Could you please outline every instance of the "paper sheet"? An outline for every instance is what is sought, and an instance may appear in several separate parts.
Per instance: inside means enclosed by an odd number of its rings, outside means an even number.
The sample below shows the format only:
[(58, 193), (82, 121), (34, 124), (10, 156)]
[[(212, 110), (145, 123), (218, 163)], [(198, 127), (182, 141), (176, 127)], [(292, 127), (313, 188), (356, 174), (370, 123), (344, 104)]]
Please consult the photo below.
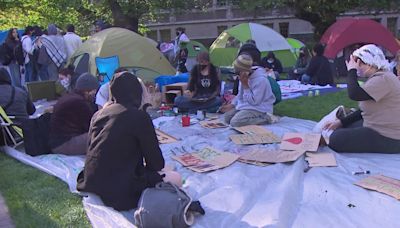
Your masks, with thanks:
[(321, 134), (319, 133), (286, 133), (283, 137), (281, 142), (280, 149), (285, 150), (298, 150), (313, 151), (317, 151), (320, 143), (321, 138)]
[(265, 144), (278, 143), (281, 141), (277, 136), (271, 133), (271, 134), (256, 135), (252, 134), (243, 134), (233, 135), (229, 136), (232, 141), (236, 144), (241, 145), (261, 144)]
[(235, 127), (234, 129), (244, 134), (272, 134), (272, 132), (260, 126), (256, 125), (247, 125), (249, 126)]
[(215, 170), (223, 168), (228, 166), (235, 162), (240, 156), (232, 153), (222, 152), (210, 147), (207, 147), (197, 152), (191, 153), (178, 156), (170, 156), (179, 162), (184, 166), (194, 171), (199, 172), (206, 172)]
[(156, 131), (157, 138), (160, 144), (167, 144), (177, 142), (178, 140), (172, 136), (171, 136), (164, 132), (158, 129), (154, 130)]
[(200, 124), (202, 127), (211, 129), (224, 128), (228, 127), (228, 125), (227, 125), (218, 119), (213, 119), (211, 120), (201, 121)]
[(381, 175), (373, 175), (375, 176), (370, 176), (359, 181), (354, 184), (364, 188), (376, 191), (386, 194), (395, 198), (400, 201), (400, 180), (395, 179)]
[(305, 153), (305, 151), (295, 151), (273, 150), (259, 149), (255, 149), (246, 153), (241, 156), (241, 159), (252, 161), (263, 162), (272, 163), (276, 163), (289, 162), (296, 161), (299, 157)]
[(306, 157), (305, 160), (308, 161), (309, 165), (309, 167), (336, 167), (337, 165), (336, 159), (333, 153), (324, 152), (321, 152), (317, 153), (306, 153)]

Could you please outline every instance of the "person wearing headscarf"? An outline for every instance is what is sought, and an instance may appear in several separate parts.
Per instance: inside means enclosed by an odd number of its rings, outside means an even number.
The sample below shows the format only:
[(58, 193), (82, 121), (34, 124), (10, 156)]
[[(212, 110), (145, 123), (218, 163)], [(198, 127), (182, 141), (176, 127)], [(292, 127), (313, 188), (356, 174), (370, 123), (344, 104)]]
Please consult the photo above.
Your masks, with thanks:
[(50, 123), (50, 140), (49, 145), (53, 153), (57, 154), (74, 155), (82, 155), (86, 154), (87, 148), (87, 144), (90, 121), (95, 111), (93, 107), (94, 105), (94, 98), (99, 86), (99, 83), (96, 77), (88, 73), (83, 73), (77, 80), (75, 86), (74, 91), (63, 95), (57, 102), (54, 108)]
[(32, 115), (36, 110), (34, 105), (30, 99), (27, 92), (23, 89), (18, 87), (13, 86), (11, 82), (11, 78), (8, 72), (5, 68), (0, 68), (0, 105), (8, 115), (16, 117), (18, 123), (18, 119), (25, 119)]
[[(343, 118), (327, 124), (324, 129), (335, 130), (330, 137), (329, 147), (337, 152), (364, 153), (400, 153), (400, 112), (400, 80), (397, 79), (390, 70), (390, 66), (383, 53), (375, 44), (368, 44), (354, 51), (349, 61), (346, 62), (348, 73), (348, 92), (350, 99), (354, 100), (359, 102), (359, 110)], [(366, 78), (366, 81), (361, 87), (358, 82), (357, 77), (361, 77)]]
[(194, 66), (191, 72), (188, 86), (188, 90), (184, 96), (180, 96), (176, 98), (174, 103), (178, 107), (181, 112), (188, 112), (193, 113), (199, 110), (206, 110), (215, 112), (222, 104), (222, 100), (219, 95), (220, 95), (220, 90), (221, 84), (216, 67), (210, 63), (209, 54), (206, 52), (201, 52), (197, 57), (198, 64)]
[(180, 186), (181, 184), (181, 179), (178, 173), (171, 171), (163, 171), (165, 163), (158, 142), (155, 130), (152, 123), (151, 119), (147, 113), (139, 109), (142, 104), (142, 87), (137, 77), (131, 73), (127, 72), (122, 72), (115, 75), (110, 83), (110, 90), (111, 102), (93, 116), (90, 127), (89, 134), (89, 146), (84, 169), (79, 175), (77, 189), (80, 191), (94, 193), (100, 197), (106, 206), (110, 206), (119, 211), (136, 208), (143, 189), (154, 187), (156, 183), (164, 181), (171, 182)]
[(49, 35), (41, 35), (39, 45), (40, 47), (38, 61), (39, 64), (41, 64), (41, 67), (39, 71), (39, 75), (41, 80), (52, 80), (56, 81), (58, 78), (58, 73), (59, 69), (63, 67), (67, 60), (67, 51), (66, 47), (65, 42), (62, 36), (58, 34), (57, 28), (54, 24), (50, 24), (47, 31)]

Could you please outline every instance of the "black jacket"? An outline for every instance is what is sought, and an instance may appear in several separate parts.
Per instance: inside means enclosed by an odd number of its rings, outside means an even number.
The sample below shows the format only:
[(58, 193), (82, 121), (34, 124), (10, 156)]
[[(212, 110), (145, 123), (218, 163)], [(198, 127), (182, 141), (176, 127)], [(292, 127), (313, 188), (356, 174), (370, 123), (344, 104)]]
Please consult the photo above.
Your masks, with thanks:
[(164, 160), (158, 142), (152, 122), (148, 114), (143, 111), (138, 110), (141, 99), (141, 86), (135, 76), (125, 73), (114, 77), (110, 84), (111, 97), (114, 103), (105, 107), (99, 111), (93, 116), (89, 132), (89, 146), (84, 171), (79, 175), (77, 189), (81, 191), (90, 192), (94, 193), (100, 196), (106, 206), (110, 206), (117, 210), (128, 210), (136, 207), (141, 194), (144, 189), (148, 187), (152, 187), (158, 182), (162, 181), (162, 177), (158, 173), (164, 166)]
[(314, 56), (311, 60), (309, 65), (305, 73), (311, 77), (311, 83), (313, 84), (317, 84), (323, 86), (327, 85), (328, 84), (332, 85), (333, 83), (333, 76), (329, 61), (326, 57), (322, 56)]

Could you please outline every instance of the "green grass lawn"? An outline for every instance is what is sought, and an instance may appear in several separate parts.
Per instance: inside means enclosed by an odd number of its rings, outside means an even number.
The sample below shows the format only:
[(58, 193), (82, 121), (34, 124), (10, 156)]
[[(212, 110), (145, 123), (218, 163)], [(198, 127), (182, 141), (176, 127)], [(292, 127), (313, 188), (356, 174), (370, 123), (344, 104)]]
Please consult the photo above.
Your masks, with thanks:
[[(38, 170), (25, 165), (0, 152), (0, 191), (3, 195), (9, 208), (13, 220), (17, 227), (89, 227), (90, 224), (83, 209), (81, 198), (76, 195), (69, 192), (68, 187), (65, 183), (54, 177), (46, 174)], [(348, 99), (346, 90), (342, 92), (314, 97), (303, 97), (292, 100), (283, 101), (275, 107), (275, 114), (283, 116), (288, 116), (317, 121), (336, 107), (341, 104), (347, 107), (356, 107), (356, 103)]]

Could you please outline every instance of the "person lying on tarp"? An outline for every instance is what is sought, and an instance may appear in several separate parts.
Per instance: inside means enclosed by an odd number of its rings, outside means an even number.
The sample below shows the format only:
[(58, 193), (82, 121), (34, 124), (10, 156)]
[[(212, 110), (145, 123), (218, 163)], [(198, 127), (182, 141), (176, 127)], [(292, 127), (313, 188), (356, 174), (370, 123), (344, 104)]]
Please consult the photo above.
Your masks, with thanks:
[(36, 111), (35, 107), (28, 95), (27, 91), (21, 88), (13, 86), (11, 80), (11, 76), (5, 68), (0, 68), (0, 106), (3, 108), (7, 115), (11, 116), (15, 116), (16, 119), (12, 121), (18, 124), (19, 120), (26, 119)]
[(173, 171), (162, 171), (164, 168), (164, 159), (158, 144), (157, 137), (151, 120), (149, 116), (146, 112), (139, 110), (142, 102), (142, 87), (136, 76), (128, 72), (122, 72), (114, 76), (110, 83), (110, 90), (111, 102), (106, 104), (104, 108), (98, 111), (92, 118), (89, 134), (89, 146), (84, 169), (78, 177), (78, 183), (77, 188), (79, 191), (95, 193), (100, 196), (105, 205), (112, 207), (117, 210), (127, 210), (135, 208), (143, 190), (150, 187), (154, 187), (156, 183), (163, 181), (170, 182), (180, 186), (182, 182), (179, 174)]
[(180, 112), (188, 112), (193, 113), (199, 110), (206, 110), (210, 112), (216, 112), (222, 103), (222, 99), (220, 97), (220, 92), (221, 82), (219, 78), (217, 69), (214, 65), (210, 63), (209, 56), (208, 52), (200, 52), (197, 57), (198, 64), (194, 66), (191, 72), (188, 86), (188, 90), (184, 96), (180, 96), (176, 98), (174, 103), (178, 107)]
[(221, 112), (225, 113), (225, 122), (231, 126), (236, 127), (255, 124), (267, 124), (272, 122), (271, 116), (273, 112), (273, 105), (276, 100), (269, 82), (266, 78), (267, 78), (265, 69), (262, 67), (253, 67), (253, 61), (250, 55), (244, 54), (240, 54), (234, 62), (234, 67), (235, 71), (239, 76), (240, 83), (239, 86), (239, 93), (232, 102), (232, 104), (228, 104), (221, 107)]
[(99, 83), (96, 77), (88, 73), (84, 73), (77, 79), (74, 91), (63, 95), (57, 102), (54, 108), (50, 123), (50, 135), (49, 144), (53, 153), (69, 155), (82, 155), (86, 154), (87, 148), (88, 131), (89, 129), (90, 121), (95, 111), (96, 111), (93, 106), (95, 94), (99, 86)]
[[(385, 58), (383, 53), (376, 45), (370, 44), (357, 49), (346, 63), (348, 71), (348, 91), (350, 99), (358, 101), (360, 109), (344, 118), (327, 124), (324, 128), (334, 130), (330, 138), (329, 147), (338, 152), (390, 153), (400, 153), (400, 82), (389, 69), (389, 64)], [(367, 78), (367, 80), (361, 87), (358, 83), (357, 76)]]

